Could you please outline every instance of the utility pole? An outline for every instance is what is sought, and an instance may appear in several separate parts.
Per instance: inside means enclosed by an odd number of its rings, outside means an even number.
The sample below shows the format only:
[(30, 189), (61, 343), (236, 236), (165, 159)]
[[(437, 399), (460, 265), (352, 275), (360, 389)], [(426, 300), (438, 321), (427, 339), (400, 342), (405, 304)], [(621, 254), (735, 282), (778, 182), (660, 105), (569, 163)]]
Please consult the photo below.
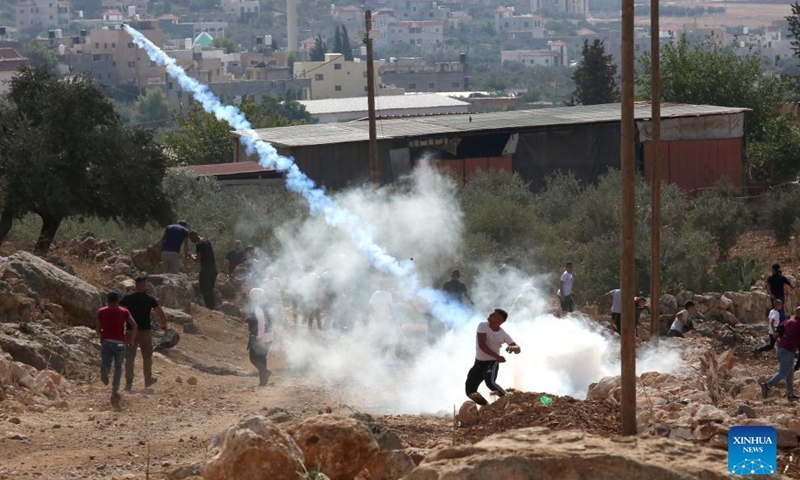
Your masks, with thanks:
[(377, 143), (375, 104), (374, 68), (373, 59), (373, 40), (370, 36), (370, 32), (372, 27), (372, 19), (371, 10), (365, 11), (365, 33), (364, 42), (366, 46), (367, 58), (367, 77), (368, 99), (369, 133), (369, 162), (370, 176), (373, 186), (378, 186), (380, 183), (380, 172), (378, 168), (377, 161), (378, 152)]
[(661, 126), (660, 81), (660, 51), (659, 0), (651, 0), (651, 123), (652, 127), (651, 140), (652, 149), (651, 176), (651, 191), (652, 195), (651, 208), (651, 297), (650, 308), (651, 320), (650, 325), (651, 343), (657, 346), (659, 341), (660, 327), (660, 259), (661, 213)]
[(635, 369), (636, 355), (634, 305), (630, 300), (634, 297), (634, 254), (635, 208), (634, 187), (635, 183), (634, 106), (634, 45), (633, 41), (634, 23), (634, 0), (622, 0), (621, 102), (621, 162), (622, 190), (621, 206), (622, 242), (620, 272), (622, 305), (621, 316), (621, 414), (623, 435), (637, 435), (636, 414), (636, 373)]

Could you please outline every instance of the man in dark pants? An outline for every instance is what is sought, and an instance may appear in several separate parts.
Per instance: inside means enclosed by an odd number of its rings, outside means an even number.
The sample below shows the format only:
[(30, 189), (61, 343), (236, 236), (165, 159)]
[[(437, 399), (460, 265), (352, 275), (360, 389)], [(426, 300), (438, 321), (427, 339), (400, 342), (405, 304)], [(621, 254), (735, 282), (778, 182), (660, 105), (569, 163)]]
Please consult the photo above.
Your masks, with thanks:
[[(783, 306), (785, 304), (785, 286), (793, 287), (789, 280), (784, 276), (782, 274), (780, 264), (774, 264), (772, 267), (772, 275), (766, 279), (765, 284), (767, 292), (770, 296), (771, 300), (780, 300)], [(780, 322), (782, 322), (786, 319), (785, 308), (779, 309), (780, 315)]]
[(507, 320), (508, 314), (504, 310), (496, 309), (489, 316), (487, 320), (478, 324), (476, 339), (476, 357), (475, 362), (468, 374), (465, 384), (466, 395), (478, 405), (484, 406), (488, 404), (487, 400), (477, 391), (479, 384), (484, 381), (491, 391), (499, 396), (504, 396), (506, 392), (496, 383), (499, 364), (506, 361), (504, 357), (499, 354), (500, 349), (503, 344), (507, 345), (506, 352), (520, 354), (521, 349), (514, 341), (500, 326)]
[(213, 310), (215, 309), (215, 297), (214, 290), (217, 274), (215, 259), (213, 249), (211, 243), (208, 239), (200, 237), (197, 232), (193, 231), (189, 235), (190, 241), (196, 245), (196, 253), (193, 257), (195, 261), (200, 264), (199, 281), (201, 291), (206, 308)]
[[(126, 308), (132, 315), (138, 326), (138, 335), (132, 345), (127, 348), (126, 357), (125, 374), (126, 382), (125, 391), (131, 391), (134, 377), (134, 370), (137, 348), (141, 348), (145, 387), (151, 387), (157, 380), (152, 374), (152, 355), (153, 351), (151, 313), (154, 309), (159, 318), (161, 329), (166, 331), (167, 327), (166, 316), (155, 297), (147, 293), (147, 276), (136, 277), (136, 291), (126, 296), (120, 301), (120, 305)], [(131, 336), (130, 327), (126, 335)]]
[(558, 293), (561, 309), (563, 313), (570, 313), (574, 311), (575, 307), (573, 296), (573, 284), (574, 280), (573, 269), (573, 262), (566, 262), (565, 269), (559, 280), (559, 288)]
[(265, 290), (258, 288), (252, 288), (249, 294), (251, 306), (251, 313), (246, 319), (250, 336), (248, 342), (249, 359), (259, 372), (259, 387), (267, 386), (271, 373), (267, 367), (267, 356), (273, 340), (273, 325), (275, 317), (275, 313), (278, 309), (277, 305), (269, 305)]

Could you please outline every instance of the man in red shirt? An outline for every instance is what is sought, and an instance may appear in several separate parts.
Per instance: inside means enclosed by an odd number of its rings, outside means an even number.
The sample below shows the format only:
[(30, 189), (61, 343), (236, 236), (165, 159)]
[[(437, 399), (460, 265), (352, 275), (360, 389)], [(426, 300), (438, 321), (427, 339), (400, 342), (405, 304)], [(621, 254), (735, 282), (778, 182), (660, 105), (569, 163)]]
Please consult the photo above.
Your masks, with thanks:
[(119, 389), (126, 344), (125, 333), (125, 323), (130, 324), (131, 332), (127, 346), (135, 345), (138, 328), (129, 311), (119, 305), (119, 295), (112, 291), (107, 294), (107, 306), (99, 309), (97, 319), (97, 332), (101, 342), (101, 379), (106, 386), (109, 382), (109, 371), (113, 359), (114, 365), (111, 402), (113, 407), (118, 409), (120, 404)]
[(799, 398), (794, 395), (793, 389), (794, 367), (795, 354), (800, 344), (800, 306), (795, 311), (795, 316), (781, 323), (777, 328), (779, 339), (777, 343), (778, 348), (776, 356), (779, 363), (779, 371), (769, 381), (761, 384), (763, 397), (767, 398), (769, 388), (773, 387), (781, 381), (785, 379), (787, 391), (787, 396), (790, 401), (795, 401)]

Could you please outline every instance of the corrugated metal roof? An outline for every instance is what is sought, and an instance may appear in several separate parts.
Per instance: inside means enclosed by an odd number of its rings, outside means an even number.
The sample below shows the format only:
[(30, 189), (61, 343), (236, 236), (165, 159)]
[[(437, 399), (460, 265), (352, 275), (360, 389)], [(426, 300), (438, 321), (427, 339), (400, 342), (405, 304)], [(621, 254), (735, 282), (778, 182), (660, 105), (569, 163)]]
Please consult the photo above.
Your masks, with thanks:
[(251, 173), (261, 173), (259, 172), (271, 173), (276, 171), (273, 169), (266, 169), (256, 162), (240, 162), (236, 163), (209, 164), (205, 165), (192, 165), (184, 167), (199, 176), (213, 176), (217, 177), (221, 176), (242, 174)]
[[(376, 110), (404, 109), (469, 106), (469, 103), (438, 94), (409, 94), (405, 95), (389, 95), (376, 97)], [(319, 115), (324, 114), (368, 111), (367, 97), (346, 98), (299, 101), (311, 115)]]
[[(383, 120), (378, 122), (378, 139), (404, 138), (459, 133), (500, 131), (505, 130), (521, 130), (530, 128), (612, 122), (620, 121), (620, 103), (600, 105), (552, 108), (476, 114), (458, 114)], [(357, 121), (345, 123), (304, 125), (256, 130), (261, 139), (282, 147), (306, 146), (368, 141), (368, 122)], [(748, 110), (743, 108), (702, 105), (662, 104), (662, 118), (692, 117), (696, 116), (737, 114)], [(649, 102), (640, 102), (635, 105), (634, 115), (636, 120), (649, 120), (651, 111)]]

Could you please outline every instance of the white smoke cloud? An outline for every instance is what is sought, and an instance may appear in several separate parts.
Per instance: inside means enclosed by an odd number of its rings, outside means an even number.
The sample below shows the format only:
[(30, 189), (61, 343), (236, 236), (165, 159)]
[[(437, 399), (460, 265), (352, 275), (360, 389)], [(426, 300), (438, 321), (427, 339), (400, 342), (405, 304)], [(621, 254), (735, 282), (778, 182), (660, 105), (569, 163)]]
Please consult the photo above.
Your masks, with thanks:
[[(221, 103), (206, 86), (187, 76), (180, 66), (135, 29), (124, 26), (135, 42), (209, 112), (242, 132), (240, 139), (250, 154), (258, 153), (262, 165), (283, 171), (288, 189), (306, 198), (312, 217), (301, 225), (282, 228), (278, 236), (281, 247), (261, 282), (270, 297), (278, 287), (268, 276), (280, 279), (285, 294), (303, 315), (324, 310), (327, 327), (323, 335), (309, 334), (305, 328), (291, 328), (286, 317), (278, 328), (279, 342), (291, 368), (305, 368), (307, 380), (339, 391), (343, 400), (380, 411), (413, 412), (448, 410), (463, 399), (463, 382), (474, 357), (475, 325), (493, 308), (504, 307), (513, 311), (507, 329), (524, 350), (502, 367), (499, 381), (509, 387), (578, 396), (584, 395), (589, 382), (619, 371), (613, 352), (618, 349), (615, 342), (582, 319), (559, 319), (543, 314), (548, 287), (519, 271), (495, 272), (496, 266), (484, 265), (475, 281), (476, 311), (445, 303), (445, 297), (432, 286), (459, 256), (462, 236), (461, 216), (451, 183), (424, 168), (415, 174), (408, 187), (375, 191), (354, 189), (331, 198), (303, 173), (291, 159), (279, 155), (271, 145), (261, 140), (238, 109)], [(379, 287), (395, 295), (395, 321), (362, 327), (370, 293)], [(438, 337), (432, 347), (427, 343), (427, 320), (430, 315), (454, 328)], [(680, 363), (677, 359), (647, 359), (654, 369), (669, 369)]]

